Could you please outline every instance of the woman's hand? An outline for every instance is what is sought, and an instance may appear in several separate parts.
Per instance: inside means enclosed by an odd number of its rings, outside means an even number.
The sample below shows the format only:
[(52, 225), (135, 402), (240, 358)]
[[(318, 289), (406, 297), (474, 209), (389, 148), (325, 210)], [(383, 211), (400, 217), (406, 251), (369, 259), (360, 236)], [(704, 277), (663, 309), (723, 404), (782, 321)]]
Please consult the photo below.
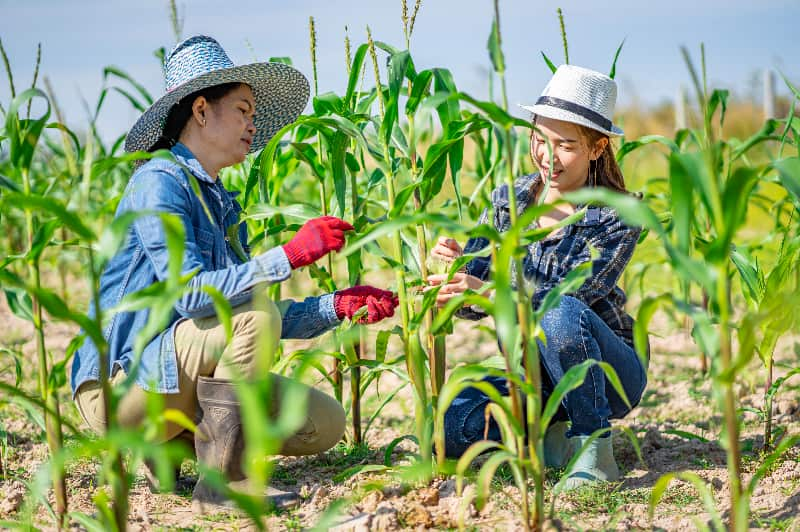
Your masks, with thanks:
[(462, 272), (454, 273), (453, 278), (447, 283), (448, 274), (437, 274), (428, 276), (427, 281), (429, 286), (424, 288), (424, 292), (430, 290), (437, 286), (442, 285), (437, 295), (436, 303), (439, 308), (443, 307), (449, 300), (464, 293), (468, 289), (480, 293), (484, 285), (483, 281), (476, 277)]
[(432, 258), (444, 261), (450, 263), (459, 257), (463, 255), (463, 251), (457, 241), (451, 238), (445, 237), (439, 237), (438, 241), (431, 251), (430, 253)]
[(332, 251), (339, 251), (345, 243), (344, 232), (354, 230), (352, 225), (341, 219), (331, 216), (325, 216), (310, 220), (303, 225), (289, 242), (283, 246), (292, 269), (296, 269), (314, 262)]
[(368, 324), (377, 322), (394, 315), (394, 310), (398, 304), (398, 296), (392, 292), (369, 286), (357, 286), (334, 292), (334, 308), (339, 319), (352, 318), (361, 307), (367, 306), (367, 314), (360, 317), (357, 323)]

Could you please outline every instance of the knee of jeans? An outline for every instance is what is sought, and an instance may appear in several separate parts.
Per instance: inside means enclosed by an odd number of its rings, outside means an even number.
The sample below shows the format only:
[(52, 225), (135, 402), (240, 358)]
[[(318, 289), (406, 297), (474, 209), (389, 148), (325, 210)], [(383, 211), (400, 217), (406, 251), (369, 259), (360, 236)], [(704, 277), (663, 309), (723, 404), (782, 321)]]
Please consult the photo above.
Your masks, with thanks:
[(558, 306), (550, 310), (544, 314), (541, 324), (547, 340), (547, 346), (559, 350), (572, 348), (581, 344), (582, 332), (581, 313), (588, 308), (583, 302), (571, 296), (563, 296)]
[(475, 389), (467, 389), (457, 396), (446, 411), (444, 415), (445, 443), (445, 453), (447, 457), (454, 458), (460, 457), (470, 445), (483, 438), (485, 426), (485, 405), (489, 402), (488, 397), (481, 393), (477, 394), (470, 394)]

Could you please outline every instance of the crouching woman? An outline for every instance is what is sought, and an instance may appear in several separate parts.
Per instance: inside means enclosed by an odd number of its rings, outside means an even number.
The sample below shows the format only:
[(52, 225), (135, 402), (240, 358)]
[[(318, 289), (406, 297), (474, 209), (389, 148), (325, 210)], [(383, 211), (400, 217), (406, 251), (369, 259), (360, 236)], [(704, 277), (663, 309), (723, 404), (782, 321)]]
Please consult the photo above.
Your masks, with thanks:
[[(130, 130), (125, 146), (128, 152), (170, 149), (175, 160), (151, 159), (133, 174), (118, 207), (117, 217), (131, 212), (168, 213), (180, 219), (186, 234), (181, 274), (194, 273), (187, 292), (176, 303), (167, 327), (150, 337), (135, 368), (134, 346), (149, 317), (149, 309), (114, 314), (104, 332), (108, 345), (108, 376), (112, 386), (120, 386), (130, 374), (135, 382), (117, 404), (115, 415), (121, 427), (139, 427), (146, 417), (147, 395), (160, 395), (165, 408), (178, 410), (197, 422), (202, 435), (195, 437), (169, 421), (161, 440), (191, 439), (199, 462), (223, 471), (234, 487), (244, 481), (242, 420), (232, 379), (272, 379), (274, 391), (285, 385), (285, 377), (258, 373), (268, 366), (263, 357), (272, 356), (281, 338), (309, 338), (322, 334), (366, 305), (368, 313), (360, 319), (370, 324), (392, 315), (397, 302), (394, 293), (371, 287), (356, 287), (300, 301), (267, 301), (264, 286), (285, 280), (295, 271), (342, 247), (351, 225), (335, 217), (323, 217), (306, 222), (288, 243), (251, 258), (247, 254), (245, 225), (239, 223), (240, 205), (219, 179), (220, 169), (242, 162), (248, 153), (261, 149), (278, 130), (295, 120), (308, 101), (308, 82), (299, 72), (283, 64), (268, 63), (234, 66), (216, 40), (199, 35), (179, 43), (165, 60), (167, 93), (148, 109)], [(159, 215), (145, 215), (134, 220), (126, 242), (105, 268), (101, 278), (98, 304), (105, 312), (129, 295), (166, 279), (170, 267), (165, 233)], [(344, 434), (345, 414), (338, 401), (309, 386), (304, 426), (283, 444), (282, 454), (306, 456), (334, 446)], [(99, 381), (100, 361), (96, 346), (87, 340), (74, 357), (71, 382), (77, 407), (89, 427), (103, 433), (107, 419)], [(233, 308), (231, 343), (204, 287), (214, 287)], [(192, 498), (201, 508), (226, 502), (223, 495), (200, 477)], [(298, 496), (271, 490), (272, 502), (288, 506)], [(271, 409), (295, 407), (278, 404), (278, 392)]]
[[(523, 261), (524, 277), (535, 284), (531, 303), (536, 309), (547, 293), (563, 280), (570, 271), (591, 259), (590, 248), (595, 248), (600, 255), (593, 261), (591, 275), (578, 290), (563, 297), (557, 307), (545, 313), (541, 324), (547, 341), (539, 342), (543, 402), (547, 401), (555, 386), (570, 368), (590, 359), (610, 364), (619, 376), (627, 397), (633, 407), (639, 402), (646, 384), (646, 370), (633, 347), (633, 320), (625, 311), (626, 296), (617, 283), (635, 248), (641, 229), (624, 224), (613, 209), (589, 205), (583, 218), (555, 231), (529, 247)], [(623, 133), (610, 122), (616, 98), (616, 84), (608, 76), (569, 64), (559, 67), (536, 104), (530, 107), (535, 128), (531, 137), (531, 157), (540, 172), (517, 179), (513, 192), (504, 185), (492, 192), (492, 209), (484, 211), (479, 223), (492, 223), (497, 230), (506, 231), (510, 228), (509, 194), (515, 194), (519, 213), (541, 202), (552, 203), (567, 193), (585, 187), (603, 187), (625, 193), (625, 183), (608, 138)], [(597, 365), (591, 366), (582, 385), (567, 394), (544, 438), (545, 464), (562, 468), (575, 450), (583, 446), (595, 431), (610, 428), (610, 419), (624, 417), (630, 410)], [(471, 444), (485, 437), (499, 441), (499, 429), (494, 420), (486, 427), (484, 410), (490, 399), (476, 388), (468, 388), (454, 400), (445, 415), (446, 453), (453, 458), (461, 455)], [(565, 486), (572, 489), (590, 481), (616, 480), (620, 474), (613, 455), (611, 434), (607, 431), (592, 442), (576, 463)], [(436, 302), (441, 306), (467, 289), (481, 291), (490, 274), (490, 258), (475, 258), (447, 284), (447, 275), (429, 276), (431, 288), (442, 284)], [(476, 253), (490, 244), (485, 238), (470, 239), (463, 250), (454, 239), (441, 237), (430, 256), (450, 262), (465, 252)], [(562, 204), (535, 222), (537, 226), (546, 229), (578, 211), (584, 205)], [(486, 314), (473, 307), (459, 310), (460, 316), (477, 320)], [(505, 396), (508, 392), (504, 378), (488, 378)]]

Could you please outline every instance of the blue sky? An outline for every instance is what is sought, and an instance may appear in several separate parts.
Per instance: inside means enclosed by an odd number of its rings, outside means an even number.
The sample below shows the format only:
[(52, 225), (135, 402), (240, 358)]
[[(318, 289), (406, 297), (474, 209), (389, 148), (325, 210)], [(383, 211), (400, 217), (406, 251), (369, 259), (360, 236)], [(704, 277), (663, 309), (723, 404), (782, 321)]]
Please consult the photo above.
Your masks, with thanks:
[[(699, 62), (699, 45), (705, 42), (710, 85), (728, 89), (741, 96), (749, 94), (764, 67), (780, 69), (795, 82), (800, 81), (799, 42), (792, 28), (800, 18), (799, 0), (766, 0), (759, 2), (736, 0), (674, 0), (670, 3), (623, 0), (617, 2), (500, 0), (510, 103), (528, 103), (537, 97), (550, 75), (539, 54), (542, 49), (557, 63), (563, 61), (556, 10), (559, 5), (565, 13), (571, 63), (608, 72), (614, 51), (623, 38), (627, 40), (617, 66), (621, 105), (636, 101), (651, 104), (673, 98), (689, 80), (678, 47), (687, 45)], [(151, 52), (161, 46), (172, 47), (174, 41), (165, 0), (0, 0), (0, 37), (10, 57), (18, 88), (31, 82), (37, 42), (43, 44), (42, 74), (49, 76), (69, 125), (80, 130), (86, 119), (82, 99), (93, 105), (101, 88), (103, 66), (113, 64), (129, 72), (158, 97), (164, 90), (160, 67)], [(240, 0), (226, 4), (209, 0), (178, 0), (184, 14), (184, 36), (199, 33), (211, 34), (224, 46), (236, 64), (277, 56), (291, 56), (299, 69), (311, 77), (308, 44), (308, 16), (313, 15), (317, 22), (320, 90), (342, 91), (345, 84), (343, 37), (346, 24), (354, 47), (365, 40), (365, 27), (369, 24), (375, 37), (400, 47), (403, 43), (399, 0), (315, 0), (273, 1)], [(423, 0), (411, 46), (417, 68), (449, 67), (460, 89), (485, 98), (489, 61), (485, 46), (493, 11), (491, 0)], [(138, 115), (120, 96), (111, 96), (98, 124), (106, 139), (128, 130)], [(9, 90), (4, 76), (0, 76), (0, 102), (7, 106)], [(786, 94), (786, 88), (779, 82), (778, 94)]]

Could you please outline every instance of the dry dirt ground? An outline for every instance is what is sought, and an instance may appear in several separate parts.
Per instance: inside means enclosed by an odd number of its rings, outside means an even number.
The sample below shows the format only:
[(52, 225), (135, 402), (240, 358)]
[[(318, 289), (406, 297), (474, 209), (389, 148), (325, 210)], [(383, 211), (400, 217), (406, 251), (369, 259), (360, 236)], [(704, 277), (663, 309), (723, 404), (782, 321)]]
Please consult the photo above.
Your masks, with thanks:
[[(718, 442), (722, 424), (707, 380), (700, 373), (696, 349), (684, 333), (662, 318), (653, 328), (649, 387), (640, 405), (624, 420), (615, 423), (630, 428), (639, 440), (644, 461), (638, 461), (633, 445), (619, 433), (615, 438), (615, 453), (624, 476), (621, 481), (557, 496), (548, 529), (643, 529), (676, 530), (692, 529), (709, 519), (696, 490), (687, 483), (673, 481), (650, 520), (647, 504), (654, 484), (666, 472), (692, 471), (705, 481), (725, 516), (729, 490), (724, 451)], [(511, 530), (523, 527), (517, 505), (520, 498), (508, 471), (501, 469), (493, 482), (495, 494), (480, 512), (457, 495), (454, 478), (437, 479), (423, 484), (404, 483), (396, 474), (384, 472), (361, 473), (344, 479), (338, 476), (353, 466), (383, 463), (386, 446), (396, 438), (413, 432), (413, 408), (408, 386), (379, 415), (366, 434), (366, 446), (356, 447), (343, 444), (326, 453), (308, 457), (278, 457), (275, 464), (274, 485), (300, 493), (303, 503), (294, 510), (264, 517), (267, 530), (299, 530), (314, 526), (337, 500), (338, 515), (331, 524), (338, 531), (449, 529)], [(23, 410), (0, 395), (0, 520), (13, 520), (25, 514), (30, 482), (49, 455), (40, 428)], [(140, 473), (130, 491), (130, 530), (254, 529), (253, 523), (235, 514), (195, 515), (191, 509), (191, 491), (197, 477), (192, 463), (186, 460), (175, 494), (151, 495)], [(800, 448), (796, 446), (774, 465), (753, 493), (751, 529), (800, 531)], [(31, 326), (13, 316), (4, 301), (0, 306), (0, 347), (24, 352), (22, 388), (35, 392), (35, 351)], [(448, 340), (449, 367), (468, 360), (474, 361), (494, 354), (495, 345), (487, 333), (469, 322), (460, 322)], [(83, 460), (69, 465), (67, 481), (71, 510), (93, 514), (100, 460)], [(776, 402), (775, 425), (790, 434), (800, 434), (799, 376), (785, 385)], [(756, 415), (744, 408), (743, 459), (746, 480), (762, 461), (763, 428)], [(756, 360), (737, 389), (740, 407), (759, 408), (764, 372)], [(54, 357), (60, 358), (76, 330), (71, 325), (48, 323), (46, 339)], [(15, 382), (9, 354), (0, 352), (0, 379), (9, 384)], [(78, 414), (69, 399), (68, 386), (62, 387), (62, 410), (69, 421), (80, 423)], [(402, 442), (391, 456), (395, 464), (402, 464), (415, 449), (411, 442)], [(796, 367), (799, 360), (791, 341), (782, 346), (780, 360)], [(49, 512), (41, 505), (34, 512), (37, 527), (53, 529)], [(364, 401), (364, 420), (378, 403), (375, 385)], [(382, 376), (379, 393), (386, 394), (396, 379)], [(286, 341), (285, 350), (299, 349), (306, 344)], [(548, 471), (548, 487), (557, 480), (559, 471)], [(466, 495), (475, 487), (467, 481)], [(398, 346), (390, 342), (390, 355)], [(545, 502), (552, 501), (548, 488)]]

